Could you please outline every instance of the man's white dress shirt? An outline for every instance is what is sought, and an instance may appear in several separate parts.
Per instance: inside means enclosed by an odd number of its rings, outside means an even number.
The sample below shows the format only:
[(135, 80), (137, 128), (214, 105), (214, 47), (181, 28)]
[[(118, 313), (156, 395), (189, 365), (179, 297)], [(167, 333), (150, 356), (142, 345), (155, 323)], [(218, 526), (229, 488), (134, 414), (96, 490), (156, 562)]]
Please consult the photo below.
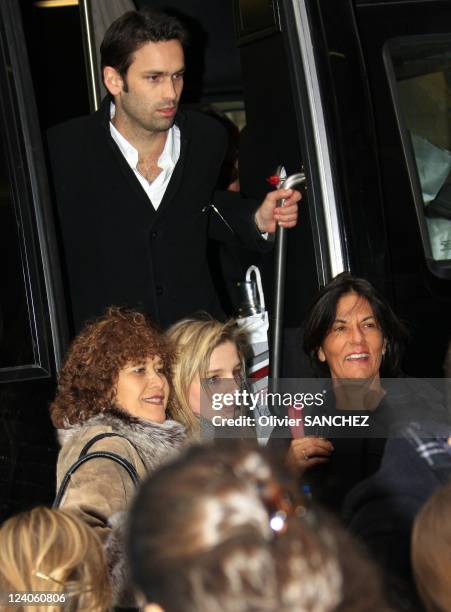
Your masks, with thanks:
[[(158, 160), (157, 165), (163, 170), (154, 181), (150, 182), (141, 174), (137, 168), (139, 157), (138, 152), (115, 127), (110, 120), (110, 132), (112, 137), (117, 144), (121, 152), (138, 179), (155, 209), (158, 209), (170, 180), (175, 167), (180, 155), (180, 129), (174, 124), (167, 132), (167, 136), (164, 148)], [(111, 120), (114, 116), (115, 108), (113, 103), (110, 110), (111, 116)]]

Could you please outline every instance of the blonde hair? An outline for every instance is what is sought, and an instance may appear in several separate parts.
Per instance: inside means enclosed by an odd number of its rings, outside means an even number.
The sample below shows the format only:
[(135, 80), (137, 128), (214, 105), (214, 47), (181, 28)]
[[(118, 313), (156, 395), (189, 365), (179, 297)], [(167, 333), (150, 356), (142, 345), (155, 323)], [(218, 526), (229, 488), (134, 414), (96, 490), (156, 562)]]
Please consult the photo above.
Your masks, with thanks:
[(436, 490), (419, 512), (415, 520), (412, 535), (412, 563), (417, 589), (427, 610), (431, 612), (443, 612), (451, 610), (451, 587), (449, 578), (451, 574), (451, 524), (449, 518), (451, 511), (451, 485), (445, 485)]
[(37, 507), (30, 511), (22, 513), (7, 520), (0, 529), (0, 547), (2, 558), (0, 566), (0, 592), (37, 591), (65, 595), (65, 601), (63, 605), (57, 601), (38, 606), (28, 605), (15, 609), (40, 612), (60, 612), (64, 610), (88, 610), (92, 612), (103, 612), (111, 606), (111, 593), (106, 565), (100, 540), (93, 530), (76, 516), (68, 511)]
[(187, 318), (176, 323), (168, 329), (167, 336), (174, 346), (176, 354), (172, 372), (172, 382), (175, 396), (168, 407), (170, 417), (182, 423), (186, 427), (189, 437), (200, 437), (200, 427), (198, 418), (191, 409), (189, 402), (189, 389), (197, 374), (201, 382), (207, 378), (211, 355), (215, 348), (228, 341), (232, 342), (236, 347), (242, 366), (242, 372), (244, 376), (244, 364), (247, 347), (247, 340), (245, 334), (232, 319), (224, 323), (210, 318), (201, 319)]

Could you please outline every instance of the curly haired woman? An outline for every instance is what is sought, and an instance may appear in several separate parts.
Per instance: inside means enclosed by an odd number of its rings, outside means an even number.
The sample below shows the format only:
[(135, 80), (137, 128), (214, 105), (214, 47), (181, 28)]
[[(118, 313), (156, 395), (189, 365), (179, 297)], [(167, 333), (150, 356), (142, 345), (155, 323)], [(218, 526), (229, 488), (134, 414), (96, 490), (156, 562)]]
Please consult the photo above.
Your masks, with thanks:
[[(86, 444), (100, 434), (108, 434), (89, 447), (89, 452), (105, 451), (114, 453), (132, 464), (140, 480), (172, 455), (185, 441), (184, 427), (172, 420), (166, 420), (166, 409), (170, 392), (168, 376), (173, 356), (167, 341), (149, 322), (143, 314), (135, 311), (111, 307), (104, 316), (89, 324), (73, 341), (61, 371), (56, 397), (50, 408), (53, 424), (58, 428), (62, 447), (58, 458), (57, 483), (59, 487), (67, 471), (77, 460)], [(126, 469), (109, 458), (98, 457), (83, 464), (73, 474), (60, 505), (74, 511), (97, 531), (104, 544), (114, 587), (123, 582), (122, 554), (120, 538), (123, 511), (127, 509), (135, 493), (135, 486)]]

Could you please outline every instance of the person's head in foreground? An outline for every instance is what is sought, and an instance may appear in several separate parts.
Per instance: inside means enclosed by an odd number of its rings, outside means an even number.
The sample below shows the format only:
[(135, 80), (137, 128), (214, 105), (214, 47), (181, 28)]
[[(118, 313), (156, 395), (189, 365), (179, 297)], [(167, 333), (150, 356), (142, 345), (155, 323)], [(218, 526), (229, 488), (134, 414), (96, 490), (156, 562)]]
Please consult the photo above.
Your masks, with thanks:
[(167, 336), (174, 346), (175, 358), (172, 373), (172, 381), (174, 389), (174, 400), (169, 407), (170, 417), (185, 425), (189, 434), (193, 437), (200, 437), (199, 415), (208, 416), (208, 406), (210, 397), (215, 393), (223, 393), (239, 386), (244, 378), (244, 357), (247, 345), (246, 336), (233, 320), (223, 323), (211, 318), (183, 319), (172, 326), (167, 332)]
[(161, 423), (166, 419), (166, 409), (170, 390), (168, 378), (173, 355), (164, 336), (154, 328), (145, 315), (136, 311), (111, 306), (104, 316), (87, 325), (72, 343), (60, 373), (56, 397), (50, 408), (53, 424), (60, 429), (85, 422), (92, 417), (110, 410), (114, 410), (146, 420)]
[(22, 513), (7, 520), (0, 529), (0, 547), (2, 559), (0, 566), (0, 591), (4, 594), (8, 592), (39, 592), (55, 596), (44, 601), (45, 605), (35, 606), (25, 605), (19, 609), (47, 612), (86, 610), (93, 612), (102, 612), (108, 610), (111, 604), (111, 595), (106, 565), (100, 541), (92, 529), (70, 512), (42, 507), (36, 507), (30, 511)]
[(451, 608), (451, 584), (450, 580), (451, 572), (451, 484), (438, 488), (421, 509), (415, 520), (412, 535), (412, 547), (411, 552), (413, 569), (418, 592), (428, 612), (448, 612)]
[(220, 447), (194, 447), (172, 464), (166, 466), (144, 483), (131, 510), (129, 525), (129, 556), (133, 580), (149, 604), (148, 611), (182, 612), (261, 612), (319, 612), (335, 610), (385, 610), (378, 580), (371, 565), (357, 554), (351, 539), (334, 524), (307, 509), (296, 496), (294, 483), (283, 482), (261, 451), (237, 444)]
[(379, 380), (381, 372), (387, 376), (396, 376), (399, 371), (402, 346), (406, 334), (404, 326), (396, 316), (386, 301), (369, 282), (345, 272), (337, 276), (320, 291), (310, 311), (305, 324), (304, 347), (317, 371), (324, 376), (331, 376), (333, 380), (358, 379)]

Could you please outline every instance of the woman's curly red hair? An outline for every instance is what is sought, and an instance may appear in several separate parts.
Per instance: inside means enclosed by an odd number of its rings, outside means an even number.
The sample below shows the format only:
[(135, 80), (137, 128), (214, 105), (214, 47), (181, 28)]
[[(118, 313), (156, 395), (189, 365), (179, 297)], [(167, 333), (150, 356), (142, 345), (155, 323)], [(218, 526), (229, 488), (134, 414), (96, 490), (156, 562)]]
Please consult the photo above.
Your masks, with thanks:
[(74, 340), (68, 351), (64, 364), (60, 372), (56, 397), (50, 407), (51, 420), (56, 428), (66, 428), (70, 425), (79, 424), (111, 407), (114, 403), (117, 381), (120, 369), (129, 363), (137, 364), (157, 355), (162, 359), (166, 372), (170, 372), (173, 359), (173, 352), (167, 340), (152, 324), (145, 315), (137, 311), (112, 306), (108, 309), (105, 315), (88, 324)]

